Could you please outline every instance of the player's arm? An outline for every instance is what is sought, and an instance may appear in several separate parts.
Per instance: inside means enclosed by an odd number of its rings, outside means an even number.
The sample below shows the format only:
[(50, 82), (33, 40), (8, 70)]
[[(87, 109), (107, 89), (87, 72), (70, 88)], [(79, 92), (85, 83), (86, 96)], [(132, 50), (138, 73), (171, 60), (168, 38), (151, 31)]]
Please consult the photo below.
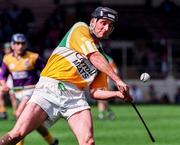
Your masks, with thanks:
[(0, 80), (0, 83), (2, 87), (2, 91), (6, 91), (4, 92), (9, 91), (9, 87), (7, 85), (5, 80)]
[(101, 100), (105, 100), (113, 98), (118, 98), (123, 99), (123, 100), (128, 102), (132, 102), (132, 98), (129, 94), (128, 96), (124, 95), (119, 91), (111, 91), (105, 90), (101, 88), (97, 89), (91, 89), (90, 92), (91, 97), (95, 99)]
[(89, 59), (94, 66), (101, 71), (107, 74), (116, 84), (118, 88), (121, 92), (125, 94), (129, 93), (129, 89), (126, 83), (124, 83), (121, 79), (114, 71), (108, 62), (100, 52), (97, 51), (89, 54)]
[(74, 40), (78, 45), (79, 46), (77, 50), (75, 49), (77, 51), (87, 56), (91, 63), (99, 70), (105, 73), (106, 74), (116, 83), (119, 90), (124, 93), (127, 93), (129, 89), (128, 88), (128, 87), (118, 76), (113, 70), (109, 63), (108, 62), (104, 57), (98, 50), (94, 42), (94, 41), (89, 33), (89, 31), (88, 27), (83, 25), (84, 26), (78, 26), (77, 28), (73, 29), (73, 32), (71, 38), (72, 36)]
[(4, 91), (8, 91), (9, 89), (9, 88), (6, 83), (7, 78), (9, 74), (9, 71), (5, 63), (2, 63), (0, 74), (0, 83), (2, 86), (2, 90)]
[(42, 71), (42, 70), (45, 66), (45, 62), (43, 58), (39, 56), (38, 57), (36, 61), (35, 68), (38, 70)]
[(108, 87), (107, 80), (107, 75), (105, 73), (101, 72), (99, 72), (95, 79), (90, 86), (90, 96), (94, 99), (102, 100), (106, 100), (111, 98), (115, 98), (117, 97), (121, 99), (127, 100), (128, 101), (132, 101), (132, 100), (131, 96), (127, 96), (123, 94), (119, 91), (109, 91), (107, 85)]
[(94, 52), (90, 54), (89, 55), (89, 59), (94, 66), (99, 70), (105, 73), (110, 77), (116, 82), (121, 81), (119, 77), (117, 75), (113, 70), (111, 66), (110, 66), (108, 62), (100, 52), (96, 51), (97, 52)]

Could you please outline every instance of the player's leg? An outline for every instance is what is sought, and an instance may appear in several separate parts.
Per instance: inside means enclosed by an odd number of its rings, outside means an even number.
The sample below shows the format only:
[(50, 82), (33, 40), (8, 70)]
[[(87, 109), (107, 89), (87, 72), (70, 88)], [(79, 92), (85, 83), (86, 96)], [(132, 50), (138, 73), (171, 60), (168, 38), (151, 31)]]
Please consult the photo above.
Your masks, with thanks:
[(54, 138), (52, 135), (45, 126), (41, 125), (37, 128), (38, 133), (42, 135), (45, 141), (50, 145), (58, 145), (59, 142), (58, 139)]
[[(16, 108), (15, 116), (16, 114), (16, 118), (17, 120), (24, 109), (26, 105), (27, 101), (28, 103), (29, 98), (28, 97), (24, 97), (19, 104), (17, 110)], [(24, 143), (24, 139), (21, 140), (21, 141), (16, 144), (17, 145), (23, 145)]]
[(0, 145), (14, 145), (22, 139), (29, 133), (33, 130), (37, 128), (45, 121), (47, 117), (47, 113), (38, 105), (32, 102), (29, 102), (26, 106), (25, 108), (19, 117), (13, 129), (2, 137), (0, 140)]
[[(112, 110), (110, 106), (108, 101), (106, 101), (106, 106), (107, 118), (111, 120), (114, 120), (116, 116), (115, 115), (115, 114)], [(109, 78), (108, 79), (108, 90), (115, 90), (115, 87), (117, 86), (115, 86), (113, 81)], [(117, 69), (113, 63), (112, 64), (113, 68), (116, 73), (117, 71)]]
[(16, 118), (18, 118), (24, 109), (26, 105), (27, 101), (28, 103), (29, 98), (28, 97), (24, 97), (20, 102), (16, 110)]
[(99, 100), (98, 103), (98, 110), (99, 112), (98, 117), (99, 119), (103, 119), (107, 118), (111, 120), (114, 120), (115, 119), (115, 115), (113, 111), (111, 109), (108, 103), (108, 101), (103, 100)]
[(105, 110), (106, 112), (107, 102), (103, 100), (98, 100), (98, 113), (99, 111), (98, 116), (99, 119), (104, 119), (105, 117), (105, 112), (106, 114)]
[[(58, 139), (54, 138), (48, 130), (47, 128), (42, 125), (40, 125), (37, 129), (37, 131), (44, 139), (49, 145), (57, 145), (58, 143)], [(27, 101), (28, 103), (29, 97), (23, 97), (23, 98), (18, 107), (16, 113), (17, 118), (18, 118), (24, 109), (26, 105)], [(24, 144), (23, 143), (23, 141), (21, 141), (17, 144), (20, 145)]]
[(106, 108), (108, 115), (108, 119), (112, 120), (116, 119), (114, 118), (116, 117), (114, 112), (113, 112), (107, 102), (107, 108)]
[(88, 109), (86, 110), (85, 110), (78, 112), (71, 116), (68, 120), (68, 122), (78, 141), (79, 145), (93, 145), (95, 144), (93, 134), (93, 128), (92, 117), (91, 113), (89, 109)]
[(16, 98), (14, 93), (10, 91), (9, 90), (9, 94), (11, 102), (13, 108), (13, 112), (14, 116), (16, 116), (17, 104)]
[(5, 105), (4, 98), (3, 99), (4, 94), (3, 91), (0, 90), (0, 119), (7, 119), (7, 114)]

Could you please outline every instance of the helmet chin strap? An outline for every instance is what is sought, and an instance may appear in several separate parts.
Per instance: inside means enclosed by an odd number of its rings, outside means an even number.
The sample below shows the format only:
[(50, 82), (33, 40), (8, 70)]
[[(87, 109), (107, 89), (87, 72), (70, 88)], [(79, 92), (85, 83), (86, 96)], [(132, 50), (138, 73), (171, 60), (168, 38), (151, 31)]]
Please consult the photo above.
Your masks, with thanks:
[(96, 26), (97, 18), (95, 18), (95, 25), (93, 26), (91, 22), (89, 27), (90, 31), (90, 32), (92, 36), (97, 38), (97, 37), (94, 32)]

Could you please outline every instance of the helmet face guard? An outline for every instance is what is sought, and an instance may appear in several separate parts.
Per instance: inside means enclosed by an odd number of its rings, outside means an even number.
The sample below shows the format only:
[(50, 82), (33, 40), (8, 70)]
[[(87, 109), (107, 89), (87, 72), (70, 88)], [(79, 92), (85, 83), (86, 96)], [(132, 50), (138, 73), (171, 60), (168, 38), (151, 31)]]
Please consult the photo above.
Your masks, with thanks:
[(114, 10), (110, 8), (106, 7), (100, 7), (96, 8), (92, 14), (91, 13), (92, 18), (98, 18), (96, 19), (104, 18), (109, 20), (113, 22), (117, 22), (118, 18), (118, 13)]

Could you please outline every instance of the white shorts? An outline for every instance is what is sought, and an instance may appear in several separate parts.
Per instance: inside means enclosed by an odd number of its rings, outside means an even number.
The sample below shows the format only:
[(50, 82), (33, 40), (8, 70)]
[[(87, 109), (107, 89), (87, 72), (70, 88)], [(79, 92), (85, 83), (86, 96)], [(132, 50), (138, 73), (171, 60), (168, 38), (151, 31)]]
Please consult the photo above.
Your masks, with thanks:
[(15, 96), (19, 103), (20, 102), (21, 102), (24, 97), (28, 98), (29, 99), (30, 99), (33, 93), (34, 89), (35, 88), (28, 88), (30, 89), (26, 89), (14, 92)]
[(32, 96), (29, 102), (33, 102), (37, 104), (47, 113), (48, 117), (47, 122), (46, 120), (46, 125), (50, 126), (53, 124), (61, 117), (68, 119), (74, 114), (78, 112), (83, 110), (90, 109), (90, 107), (87, 101), (85, 94), (85, 92), (79, 89), (74, 85), (67, 82), (64, 82), (50, 78), (46, 77), (40, 77), (39, 81), (36, 85)]
[(7, 79), (6, 83), (9, 88), (13, 88), (13, 81), (11, 75), (9, 75)]

